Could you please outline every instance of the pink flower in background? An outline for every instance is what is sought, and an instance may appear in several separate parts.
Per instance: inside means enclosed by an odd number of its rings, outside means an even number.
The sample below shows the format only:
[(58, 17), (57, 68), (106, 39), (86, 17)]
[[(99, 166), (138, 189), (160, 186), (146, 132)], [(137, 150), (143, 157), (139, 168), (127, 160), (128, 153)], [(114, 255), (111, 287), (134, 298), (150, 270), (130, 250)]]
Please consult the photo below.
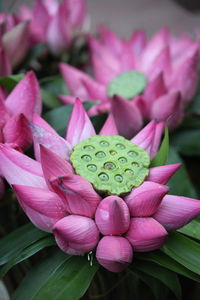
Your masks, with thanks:
[(26, 6), (21, 6), (19, 15), (22, 20), (30, 20), (30, 29), (31, 39), (33, 43), (47, 42), (51, 52), (56, 55), (61, 53), (68, 49), (75, 33), (78, 29), (80, 30), (84, 23), (86, 19), (86, 13), (85, 0), (64, 0), (60, 3), (56, 0), (37, 0), (32, 10)]
[[(175, 37), (165, 28), (158, 32), (148, 41), (143, 31), (135, 31), (128, 41), (121, 39), (112, 31), (104, 27), (100, 27), (100, 36), (97, 40), (93, 36), (88, 37), (88, 41), (90, 49), (93, 74), (94, 78), (89, 75), (66, 64), (61, 64), (61, 71), (64, 79), (70, 91), (72, 96), (62, 96), (61, 99), (65, 104), (74, 103), (76, 95), (84, 101), (93, 100), (99, 100), (99, 104), (95, 105), (90, 111), (90, 115), (111, 111), (114, 117), (120, 134), (130, 138), (133, 131), (137, 132), (141, 128), (145, 121), (153, 120), (160, 121), (167, 121), (169, 127), (172, 129), (178, 126), (181, 122), (184, 116), (184, 110), (193, 97), (197, 88), (198, 78), (199, 44), (185, 34), (179, 37)], [(132, 121), (132, 126), (127, 127)]]
[[(29, 125), (29, 121), (31, 121), (34, 113), (41, 114), (41, 110), (42, 106), (39, 85), (34, 73), (30, 71), (16, 86), (6, 98), (3, 92), (1, 92), (0, 97), (0, 116), (1, 114), (0, 123), (0, 143), (4, 143), (11, 147), (21, 150), (27, 148), (32, 142), (32, 134)], [(4, 189), (3, 182), (0, 177), (0, 194), (2, 194)]]
[(178, 168), (180, 164), (150, 167), (150, 161), (157, 153), (163, 129), (163, 123), (151, 122), (134, 137), (130, 141), (119, 135), (113, 118), (110, 114), (99, 134), (97, 135), (80, 101), (77, 99), (68, 126), (66, 139), (61, 137), (42, 119), (36, 114), (30, 124), (33, 135), (36, 161), (4, 144), (0, 144), (0, 174), (12, 185), (21, 206), (26, 214), (34, 224), (42, 230), (52, 232), (58, 245), (64, 252), (77, 255), (96, 250), (96, 257), (100, 264), (109, 270), (115, 272), (121, 271), (130, 264), (135, 251), (149, 251), (159, 248), (167, 239), (167, 230), (173, 230), (181, 227), (200, 214), (200, 202), (194, 199), (178, 196), (167, 195), (169, 188), (165, 185)]

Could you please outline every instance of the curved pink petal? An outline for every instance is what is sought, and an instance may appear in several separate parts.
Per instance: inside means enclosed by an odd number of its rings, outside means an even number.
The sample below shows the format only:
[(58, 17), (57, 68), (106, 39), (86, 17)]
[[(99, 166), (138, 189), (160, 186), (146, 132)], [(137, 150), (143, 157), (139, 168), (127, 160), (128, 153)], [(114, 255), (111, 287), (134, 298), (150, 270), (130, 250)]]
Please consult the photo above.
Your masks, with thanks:
[(162, 49), (160, 53), (155, 57), (154, 61), (152, 61), (151, 65), (147, 71), (148, 77), (151, 79), (155, 79), (161, 72), (165, 75), (163, 76), (169, 76), (169, 75), (171, 71), (171, 63), (170, 50), (168, 45), (166, 48)]
[(112, 114), (109, 114), (109, 115), (101, 130), (99, 134), (102, 135), (117, 135), (119, 134), (116, 126), (115, 121)]
[(141, 218), (132, 218), (131, 221), (129, 229), (125, 236), (129, 241), (133, 247), (133, 250), (140, 252), (142, 252), (151, 251), (159, 248), (165, 243), (167, 236), (167, 232), (163, 226), (154, 219), (149, 217), (145, 218), (139, 217)]
[(152, 182), (146, 180), (143, 184), (138, 187), (133, 189), (129, 195), (125, 197), (125, 200), (129, 208), (131, 217), (132, 216), (141, 217), (147, 217), (151, 216), (155, 213), (159, 206), (163, 198), (169, 190), (167, 186)]
[(120, 38), (111, 30), (103, 25), (101, 25), (97, 28), (100, 30), (98, 30), (100, 34), (100, 38), (104, 45), (110, 49), (114, 54), (118, 55), (120, 54), (122, 50), (123, 44)]
[(113, 115), (120, 135), (121, 135), (127, 138), (130, 138), (141, 128), (142, 124), (142, 118), (141, 114), (139, 110), (134, 103), (131, 103), (127, 100), (119, 96), (116, 95), (112, 98), (111, 103), (111, 111)]
[(53, 134), (58, 135), (56, 131), (41, 117), (37, 114), (33, 114), (33, 117), (32, 121), (34, 124), (39, 126), (43, 128)]
[(88, 94), (89, 98), (96, 100), (100, 100), (101, 102), (109, 100), (108, 99), (106, 92), (106, 87), (103, 85), (99, 83), (91, 78), (87, 77), (89, 78), (86, 78), (82, 79), (82, 82), (86, 89)]
[(10, 184), (28, 185), (29, 186), (46, 188), (46, 184), (43, 175), (42, 169), (40, 164), (34, 160), (23, 154), (15, 150), (4, 144), (0, 144), (0, 175), (5, 178), (8, 182)]
[(75, 96), (67, 95), (59, 95), (59, 99), (60, 99), (62, 103), (67, 105), (72, 104), (74, 105), (76, 100), (76, 97)]
[(165, 126), (164, 122), (160, 122), (156, 124), (154, 136), (152, 143), (150, 155), (151, 159), (152, 158), (156, 155), (159, 148), (162, 136), (163, 135), (164, 127)]
[(168, 230), (174, 230), (179, 228), (183, 226), (199, 215), (200, 215), (200, 200), (197, 200), (190, 198), (180, 196), (166, 195), (157, 211), (154, 215), (153, 217), (160, 223)]
[(28, 186), (17, 185), (13, 185), (14, 192), (16, 193), (19, 202), (24, 211), (31, 221), (33, 223), (42, 230), (47, 231), (51, 231), (56, 222), (65, 217), (67, 213), (63, 203), (61, 199), (54, 193), (46, 189), (37, 188)]
[(135, 31), (134, 31), (129, 42), (128, 42), (133, 52), (134, 57), (137, 58), (140, 56), (145, 47), (147, 43), (146, 36), (145, 32), (142, 30), (137, 30)]
[(5, 105), (5, 102), (2, 95), (0, 95), (0, 117), (1, 115), (0, 120), (0, 127), (3, 127), (5, 123), (9, 120), (10, 116)]
[(162, 166), (160, 166), (152, 168), (149, 169), (149, 174), (146, 180), (149, 181), (155, 182), (161, 184), (166, 184), (170, 179), (176, 172), (181, 166), (181, 164), (177, 163), (179, 164), (174, 164)]
[(56, 223), (53, 229), (54, 237), (55, 235), (56, 242), (61, 249), (65, 252), (69, 254), (79, 254), (93, 250), (97, 244), (99, 239), (99, 233), (95, 223), (92, 219), (82, 216), (73, 215), (65, 217)]
[(79, 99), (77, 99), (72, 113), (70, 119), (68, 126), (66, 138), (70, 143), (73, 146), (80, 142), (81, 141), (86, 139), (92, 136), (96, 135), (94, 128), (86, 112), (85, 111), (81, 102)]
[(10, 112), (14, 115), (21, 113), (22, 113), (30, 120), (32, 120), (33, 113), (35, 112), (39, 114), (41, 113), (41, 99), (39, 85), (35, 75), (33, 72), (28, 72), (26, 76), (20, 81), (9, 95), (6, 100), (6, 106)]

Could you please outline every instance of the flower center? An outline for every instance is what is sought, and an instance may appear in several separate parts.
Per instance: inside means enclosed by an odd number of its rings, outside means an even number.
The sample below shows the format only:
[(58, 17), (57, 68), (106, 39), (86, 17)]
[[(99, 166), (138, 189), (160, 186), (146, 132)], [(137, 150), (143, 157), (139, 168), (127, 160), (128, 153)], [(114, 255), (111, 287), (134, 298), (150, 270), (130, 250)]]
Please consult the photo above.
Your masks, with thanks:
[(70, 158), (72, 164), (76, 173), (85, 178), (92, 183), (95, 189), (99, 191), (105, 192), (110, 195), (111, 194), (119, 195), (130, 192), (132, 188), (141, 185), (148, 173), (148, 169), (150, 162), (149, 155), (141, 148), (131, 142), (120, 136), (113, 136), (97, 135), (79, 143), (75, 146)]
[(133, 71), (127, 71), (114, 78), (108, 86), (108, 96), (111, 97), (115, 95), (115, 94), (123, 97), (127, 99), (131, 99), (140, 94), (145, 88), (147, 84), (147, 80), (145, 76), (141, 73)]

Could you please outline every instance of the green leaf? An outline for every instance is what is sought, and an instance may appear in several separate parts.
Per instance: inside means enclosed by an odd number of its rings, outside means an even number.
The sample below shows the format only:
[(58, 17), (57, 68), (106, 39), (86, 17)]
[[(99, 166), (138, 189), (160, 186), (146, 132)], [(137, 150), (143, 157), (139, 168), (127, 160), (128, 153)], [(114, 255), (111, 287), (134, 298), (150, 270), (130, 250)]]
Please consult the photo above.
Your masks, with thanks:
[(13, 75), (2, 77), (0, 79), (0, 85), (6, 88), (9, 92), (13, 90), (13, 89), (22, 78), (23, 80), (24, 74), (16, 74), (18, 75)]
[(9, 234), (5, 237), (0, 240), (0, 265), (6, 264), (9, 260), (13, 259), (13, 256), (20, 251), (39, 240), (49, 235), (48, 233), (41, 231), (35, 227), (30, 223), (28, 223)]
[(181, 234), (176, 232), (173, 232), (169, 235), (167, 243), (161, 248), (161, 250), (173, 259), (187, 268), (191, 271), (199, 275), (200, 275), (200, 248), (198, 243), (187, 237)]
[(188, 224), (180, 229), (178, 231), (193, 238), (200, 240), (200, 217), (192, 221)]
[(57, 250), (53, 255), (49, 256), (44, 261), (33, 268), (27, 275), (15, 292), (11, 300), (42, 300), (46, 299), (51, 300), (77, 300), (81, 298), (89, 287), (90, 283), (98, 268), (98, 265), (96, 264), (91, 267), (89, 263), (85, 257), (75, 256), (70, 256), (61, 252), (62, 251)]
[(12, 257), (1, 269), (0, 267), (0, 276), (1, 278), (15, 265), (25, 260), (38, 252), (43, 249), (49, 246), (55, 245), (55, 241), (53, 238), (53, 236), (47, 236), (42, 239), (37, 241), (29, 246), (23, 249), (18, 252), (14, 253)]
[(165, 164), (167, 160), (169, 151), (169, 136), (168, 129), (166, 126), (165, 131), (165, 132), (163, 140), (159, 150), (157, 154), (153, 159), (151, 163), (151, 167), (153, 167), (160, 166)]
[(168, 183), (168, 185), (170, 188), (170, 194), (178, 195), (183, 196), (195, 198), (197, 197), (197, 194), (195, 189), (191, 182), (186, 169), (184, 165), (184, 163), (179, 155), (173, 147), (170, 147), (169, 157), (168, 158), (167, 163), (170, 164), (177, 163), (181, 163), (182, 165), (180, 169), (175, 173)]
[(200, 127), (193, 129), (187, 129), (178, 131), (172, 135), (171, 139), (171, 143), (173, 146), (177, 151), (178, 152), (184, 155), (195, 156), (199, 156), (200, 152)]
[(47, 46), (43, 43), (41, 43), (33, 47), (29, 50), (28, 54), (20, 67), (24, 69), (28, 68), (30, 66), (31, 62), (32, 62), (38, 58), (45, 48)]
[(133, 268), (135, 268), (150, 276), (151, 276), (162, 282), (165, 286), (167, 286), (176, 297), (177, 299), (181, 299), (181, 288), (178, 277), (177, 276), (175, 273), (167, 269), (150, 262), (145, 261), (147, 262), (136, 260), (133, 264)]

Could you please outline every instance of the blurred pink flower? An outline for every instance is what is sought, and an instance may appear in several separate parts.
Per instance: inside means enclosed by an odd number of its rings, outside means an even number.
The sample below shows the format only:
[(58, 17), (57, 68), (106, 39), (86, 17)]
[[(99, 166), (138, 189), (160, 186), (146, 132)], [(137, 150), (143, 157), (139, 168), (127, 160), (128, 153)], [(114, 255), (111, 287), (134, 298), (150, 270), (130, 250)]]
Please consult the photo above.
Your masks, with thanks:
[[(61, 99), (65, 104), (74, 103), (76, 97), (80, 97), (83, 101), (94, 100), (99, 100), (100, 103), (91, 108), (90, 115), (111, 111), (115, 119), (119, 133), (129, 138), (134, 129), (136, 133), (141, 128), (145, 121), (153, 120), (160, 121), (167, 121), (168, 126), (172, 129), (178, 126), (181, 122), (184, 116), (184, 110), (193, 97), (197, 89), (198, 77), (199, 49), (199, 43), (194, 41), (186, 34), (176, 37), (171, 34), (166, 27), (157, 33), (148, 41), (143, 31), (135, 31), (128, 41), (121, 39), (113, 32), (105, 27), (101, 26), (99, 31), (100, 35), (99, 40), (89, 35), (88, 40), (91, 56), (92, 69), (94, 78), (87, 74), (73, 67), (63, 63), (60, 67), (63, 77), (70, 91), (72, 96), (61, 96)], [(132, 122), (131, 128), (127, 129), (126, 126)]]
[(51, 52), (56, 55), (61, 53), (69, 47), (73, 37), (76, 31), (82, 27), (86, 19), (86, 13), (85, 0), (64, 0), (60, 3), (56, 0), (37, 0), (32, 10), (25, 5), (20, 7), (20, 12), (19, 17), (23, 20), (27, 21), (28, 19), (30, 22), (30, 33), (32, 42), (35, 43), (47, 42), (48, 45)]
[(179, 228), (200, 214), (200, 201), (186, 197), (166, 195), (169, 189), (165, 184), (181, 165), (177, 164), (150, 168), (150, 161), (157, 153), (162, 135), (163, 123), (151, 122), (129, 141), (119, 135), (112, 115), (110, 115), (97, 136), (91, 122), (83, 108), (81, 102), (77, 98), (69, 123), (65, 139), (59, 136), (43, 119), (36, 114), (30, 126), (33, 132), (36, 161), (4, 144), (0, 144), (0, 174), (12, 185), (21, 206), (26, 214), (33, 223), (42, 230), (52, 232), (58, 245), (64, 252), (77, 255), (96, 250), (96, 257), (100, 264), (109, 270), (115, 272), (121, 271), (131, 263), (134, 251), (150, 251), (158, 248), (166, 241), (167, 231)]

